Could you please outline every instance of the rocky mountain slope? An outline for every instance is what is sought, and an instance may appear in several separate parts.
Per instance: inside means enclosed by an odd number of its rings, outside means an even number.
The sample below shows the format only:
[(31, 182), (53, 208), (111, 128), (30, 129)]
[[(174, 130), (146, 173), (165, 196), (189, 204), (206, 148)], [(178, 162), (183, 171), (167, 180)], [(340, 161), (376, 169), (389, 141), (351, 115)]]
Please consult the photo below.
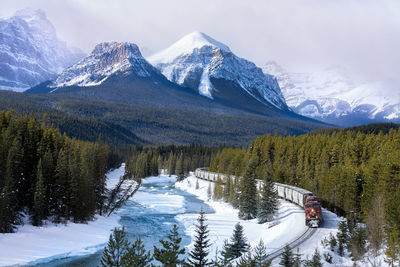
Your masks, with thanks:
[(245, 59), (238, 57), (225, 45), (200, 32), (194, 32), (185, 36), (164, 50), (149, 57), (148, 60), (157, 68), (171, 81), (178, 84), (192, 89), (200, 94), (209, 98), (225, 102), (255, 110), (255, 107), (263, 105), (258, 110), (267, 107), (273, 107), (282, 110), (288, 110), (288, 108), (276, 80), (273, 76), (263, 74), (262, 69), (257, 67), (255, 64)]
[(44, 12), (40, 10), (26, 9), (15, 12), (15, 15), (7, 19), (0, 19), (0, 89), (19, 91), (23, 91), (46, 80), (52, 79), (65, 68), (76, 62), (84, 55), (81, 51), (68, 47), (65, 42), (58, 39), (55, 28), (47, 18)]

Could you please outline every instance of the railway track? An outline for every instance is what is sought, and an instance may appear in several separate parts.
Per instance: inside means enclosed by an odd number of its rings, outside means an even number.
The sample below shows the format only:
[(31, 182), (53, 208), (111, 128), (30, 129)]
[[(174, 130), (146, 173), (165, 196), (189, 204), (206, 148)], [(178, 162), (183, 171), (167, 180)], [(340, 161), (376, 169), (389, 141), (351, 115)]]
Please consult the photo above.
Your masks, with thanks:
[[(304, 233), (288, 244), (291, 249), (293, 249), (299, 246), (306, 241), (316, 232), (318, 228), (308, 228)], [(279, 257), (283, 253), (285, 248), (283, 247), (281, 248), (276, 250), (269, 254), (267, 260), (273, 260)], [(196, 175), (197, 178), (211, 182), (215, 182), (215, 180), (204, 178)]]
[[(318, 228), (308, 228), (303, 234), (290, 243), (288, 244), (291, 249), (293, 249), (299, 246), (306, 241), (316, 232)], [(285, 248), (283, 247), (273, 252), (268, 255), (268, 260), (273, 260), (279, 257), (283, 253)]]

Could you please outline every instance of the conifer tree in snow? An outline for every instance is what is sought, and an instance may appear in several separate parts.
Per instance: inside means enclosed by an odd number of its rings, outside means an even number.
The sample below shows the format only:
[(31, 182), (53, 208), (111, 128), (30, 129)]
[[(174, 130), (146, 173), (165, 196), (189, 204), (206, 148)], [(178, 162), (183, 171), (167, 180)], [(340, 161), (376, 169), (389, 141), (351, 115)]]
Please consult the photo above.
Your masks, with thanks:
[(235, 226), (230, 242), (230, 254), (233, 259), (240, 257), (242, 254), (248, 251), (249, 246), (248, 246), (246, 237), (244, 236), (243, 227), (239, 222)]
[(46, 190), (44, 185), (44, 181), (42, 169), (42, 161), (40, 158), (37, 169), (36, 184), (34, 196), (34, 213), (32, 219), (32, 221), (33, 225), (37, 226), (41, 226), (42, 224), (42, 220), (44, 219), (45, 209), (45, 196)]
[(297, 252), (294, 257), (294, 262), (293, 267), (301, 267), (302, 265), (301, 254), (299, 252), (299, 248), (297, 248)]
[(209, 230), (207, 228), (209, 227), (205, 223), (206, 220), (204, 211), (201, 209), (199, 217), (197, 220), (198, 224), (196, 224), (196, 230), (195, 242), (193, 250), (189, 252), (189, 262), (191, 266), (200, 267), (209, 265), (209, 261), (207, 259), (209, 252), (208, 248), (210, 247), (210, 241), (208, 237)]
[(255, 247), (253, 252), (254, 256), (253, 255), (255, 267), (266, 267), (271, 266), (271, 264), (272, 260), (267, 260), (268, 256), (264, 242), (263, 242), (261, 238), (260, 241), (256, 247)]
[(278, 195), (275, 189), (274, 190), (274, 185), (272, 179), (272, 178), (268, 170), (267, 170), (261, 189), (261, 195), (258, 207), (258, 220), (261, 224), (272, 220), (273, 218), (274, 213), (278, 210), (279, 201), (278, 200)]
[(306, 260), (304, 266), (307, 267), (323, 267), (321, 260), (321, 256), (317, 248), (316, 248), (311, 260)]
[(250, 251), (247, 252), (247, 253), (241, 256), (236, 266), (237, 267), (256, 267), (255, 261), (252, 257), (252, 255)]
[(337, 239), (338, 241), (338, 254), (341, 256), (345, 255), (344, 254), (344, 250), (347, 245), (348, 241), (348, 235), (347, 224), (345, 220), (343, 220), (339, 222), (338, 227)]
[(126, 239), (126, 234), (124, 228), (121, 229), (115, 228), (112, 234), (110, 235), (108, 243), (103, 252), (102, 257), (100, 261), (100, 266), (105, 267), (119, 267), (126, 266), (128, 254), (129, 248), (129, 243)]
[(256, 165), (254, 161), (250, 160), (245, 172), (244, 176), (240, 180), (240, 185), (239, 208), (239, 218), (246, 220), (255, 218), (257, 213), (257, 196), (256, 179), (256, 175), (255, 171)]
[(281, 256), (281, 260), (279, 264), (280, 266), (287, 267), (293, 267), (294, 263), (294, 259), (293, 254), (289, 246), (287, 244), (284, 249), (284, 251)]
[(397, 229), (397, 226), (392, 226), (392, 229), (391, 229), (387, 239), (387, 247), (385, 251), (386, 259), (385, 257), (385, 262), (386, 262), (391, 266), (395, 266), (395, 263), (400, 261), (400, 246), (399, 233)]
[(163, 266), (175, 267), (179, 264), (183, 264), (185, 260), (180, 260), (179, 256), (185, 254), (185, 249), (180, 247), (180, 243), (182, 239), (179, 235), (177, 226), (178, 225), (174, 224), (173, 228), (168, 236), (167, 240), (159, 240), (163, 248), (158, 248), (154, 245), (154, 251), (153, 255), (156, 260), (163, 264)]
[(221, 251), (220, 252), (216, 251), (216, 255), (214, 260), (211, 262), (212, 266), (221, 267), (230, 267), (233, 265), (229, 263), (232, 259), (231, 250), (231, 246), (228, 241), (229, 240), (224, 240), (224, 244)]
[(123, 265), (126, 266), (145, 267), (149, 266), (153, 258), (150, 253), (151, 252), (147, 252), (144, 246), (143, 242), (140, 237), (136, 239), (136, 240), (129, 248), (126, 257), (124, 257), (124, 259), (123, 263), (127, 265)]

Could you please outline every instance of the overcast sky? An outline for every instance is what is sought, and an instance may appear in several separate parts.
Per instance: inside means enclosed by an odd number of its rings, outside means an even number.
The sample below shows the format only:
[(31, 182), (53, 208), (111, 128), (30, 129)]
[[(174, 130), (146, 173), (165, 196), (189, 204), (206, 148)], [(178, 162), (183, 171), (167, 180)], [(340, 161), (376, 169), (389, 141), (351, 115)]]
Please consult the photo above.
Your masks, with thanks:
[(253, 61), (258, 65), (273, 59), (289, 70), (298, 71), (317, 70), (333, 65), (340, 65), (362, 78), (400, 82), (400, 0), (253, 0), (249, 1), (241, 0), (146, 0), (140, 1), (130, 0), (0, 0), (0, 17), (7, 18), (17, 10), (27, 7), (40, 8), (44, 10), (50, 20), (56, 27), (59, 37), (69, 44), (80, 48), (88, 53), (97, 43), (105, 41), (127, 41), (137, 43), (145, 56), (168, 46), (181, 37), (195, 30), (199, 30), (228, 45), (235, 54)]

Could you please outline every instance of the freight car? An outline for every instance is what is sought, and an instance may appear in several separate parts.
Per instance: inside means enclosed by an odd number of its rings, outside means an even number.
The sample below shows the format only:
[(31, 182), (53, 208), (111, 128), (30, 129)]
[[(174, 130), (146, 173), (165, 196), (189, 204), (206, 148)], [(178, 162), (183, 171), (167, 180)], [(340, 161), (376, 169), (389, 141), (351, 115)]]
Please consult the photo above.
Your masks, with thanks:
[[(305, 210), (305, 224), (310, 227), (319, 227), (323, 220), (322, 211), (320, 201), (313, 192), (297, 187), (289, 185), (278, 183), (274, 183), (275, 190), (280, 198), (284, 199), (293, 203), (301, 207)], [(195, 176), (201, 179), (216, 182), (219, 178), (223, 181), (226, 179), (231, 179), (235, 178), (234, 176), (212, 172), (207, 171), (203, 168), (199, 168), (195, 170)], [(258, 189), (260, 189), (262, 185), (262, 180), (256, 180)]]

